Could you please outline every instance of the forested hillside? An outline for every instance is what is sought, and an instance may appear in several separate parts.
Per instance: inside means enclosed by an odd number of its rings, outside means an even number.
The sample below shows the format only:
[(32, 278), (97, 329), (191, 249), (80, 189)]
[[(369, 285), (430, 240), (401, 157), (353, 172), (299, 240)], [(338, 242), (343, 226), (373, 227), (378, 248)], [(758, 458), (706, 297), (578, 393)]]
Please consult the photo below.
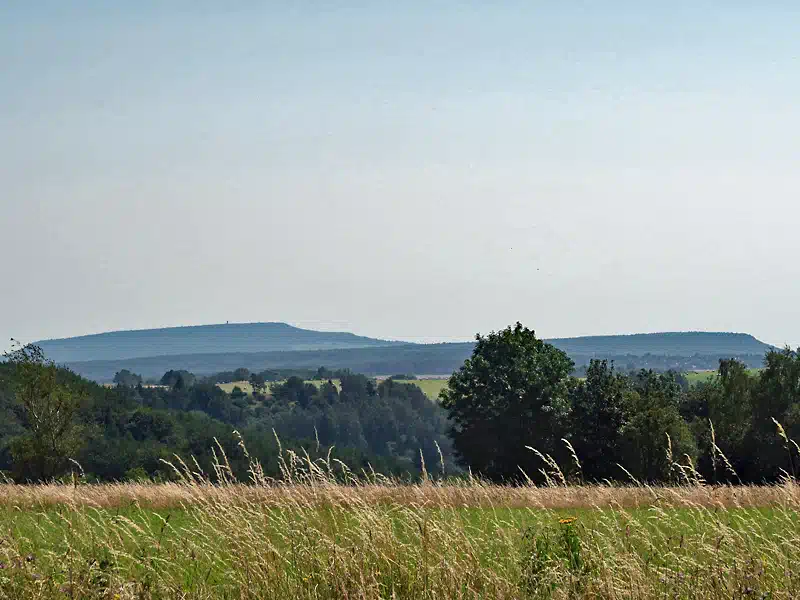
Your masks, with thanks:
[[(246, 460), (232, 431), (237, 430), (246, 441), (251, 455), (259, 459), (269, 475), (278, 475), (278, 444), (323, 457), (333, 445), (337, 456), (354, 469), (369, 468), (400, 475), (418, 473), (421, 459), (434, 466), (440, 459), (439, 449), (455, 470), (444, 409), (426, 397), (418, 387), (389, 380), (377, 383), (362, 375), (339, 374), (339, 387), (324, 382), (319, 388), (296, 377), (262, 388), (250, 397), (235, 390), (227, 395), (214, 382), (197, 379), (187, 373), (174, 371), (166, 375), (167, 387), (144, 387), (140, 385), (100, 386), (56, 366), (8, 362), (0, 365), (0, 469), (20, 481), (54, 477), (76, 467), (68, 460), (73, 457), (91, 478), (111, 480), (142, 476), (168, 478), (172, 475), (162, 460), (173, 460), (176, 454), (188, 459), (195, 457), (203, 470), (209, 471), (217, 438), (234, 464), (242, 466), (238, 474), (246, 479)], [(35, 373), (36, 380), (26, 381), (27, 373)], [(45, 423), (39, 419), (41, 414), (50, 415)], [(59, 418), (53, 417), (57, 402)]]

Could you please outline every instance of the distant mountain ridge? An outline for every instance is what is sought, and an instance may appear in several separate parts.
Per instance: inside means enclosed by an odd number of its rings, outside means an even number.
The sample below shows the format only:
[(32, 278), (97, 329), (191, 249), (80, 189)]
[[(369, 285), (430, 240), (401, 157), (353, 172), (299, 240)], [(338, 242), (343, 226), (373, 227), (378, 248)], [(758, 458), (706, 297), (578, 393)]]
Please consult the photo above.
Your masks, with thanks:
[(570, 338), (557, 338), (546, 340), (550, 343), (570, 354), (586, 355), (596, 353), (621, 355), (628, 354), (640, 356), (648, 354), (690, 356), (699, 355), (737, 355), (766, 353), (774, 347), (759, 340), (750, 334), (722, 332), (664, 332), (658, 333), (589, 336)]
[(403, 343), (365, 337), (346, 332), (322, 332), (298, 328), (284, 323), (271, 322), (267, 323), (237, 323), (109, 332), (69, 338), (46, 340), (36, 342), (53, 361), (66, 363), (99, 360), (122, 360), (158, 356), (219, 353), (238, 353), (357, 348), (387, 346)]
[[(297, 328), (284, 323), (252, 323), (215, 325), (115, 332), (38, 342), (51, 359), (97, 381), (109, 381), (117, 370), (125, 368), (148, 377), (160, 376), (166, 370), (183, 368), (199, 374), (209, 374), (242, 366), (254, 371), (269, 368), (349, 368), (355, 371), (375, 375), (409, 372), (424, 375), (444, 375), (454, 372), (470, 355), (475, 342), (432, 344), (420, 344), (376, 339), (343, 332), (321, 332)], [(662, 333), (592, 336), (546, 340), (569, 354), (577, 366), (586, 365), (591, 358), (609, 358), (623, 367), (633, 365), (650, 368), (714, 368), (717, 358), (741, 357), (751, 366), (759, 365), (763, 355), (774, 347), (748, 334), (715, 332), (668, 332)], [(648, 357), (683, 357), (687, 360), (653, 360)], [(626, 357), (638, 357), (642, 360), (628, 361)]]

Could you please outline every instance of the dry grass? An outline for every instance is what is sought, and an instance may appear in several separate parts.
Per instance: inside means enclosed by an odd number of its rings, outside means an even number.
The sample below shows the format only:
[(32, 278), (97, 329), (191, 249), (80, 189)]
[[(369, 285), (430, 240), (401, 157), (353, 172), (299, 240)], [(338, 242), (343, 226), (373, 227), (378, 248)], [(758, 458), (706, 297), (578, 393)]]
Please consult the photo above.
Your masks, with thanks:
[(78, 485), (45, 484), (35, 485), (0, 484), (0, 505), (25, 509), (65, 506), (110, 509), (135, 505), (151, 509), (164, 509), (198, 506), (211, 502), (221, 502), (279, 507), (295, 501), (314, 506), (346, 506), (373, 505), (439, 508), (493, 508), (558, 510), (611, 508), (628, 509), (656, 506), (672, 508), (758, 508), (800, 506), (800, 486), (790, 482), (769, 486), (698, 486), (657, 487), (596, 485), (547, 487), (525, 486), (503, 486), (474, 481), (458, 485), (434, 482), (413, 485), (387, 480), (381, 483), (356, 482), (347, 485), (323, 481), (296, 483), (271, 482), (258, 486), (236, 483), (221, 485), (204, 482), (151, 484), (145, 483), (121, 483)]
[(473, 480), (455, 484), (424, 480), (417, 485), (402, 485), (375, 475), (360, 479), (334, 460), (313, 462), (288, 453), (279, 482), (264, 477), (257, 463), (251, 464), (251, 483), (233, 482), (223, 455), (212, 482), (179, 463), (182, 484), (0, 486), (0, 599), (90, 598), (105, 599), (240, 599), (519, 598), (656, 600), (660, 598), (785, 599), (800, 597), (800, 486), (791, 480), (772, 487), (707, 487), (698, 481), (679, 487), (552, 486), (547, 488), (496, 486)]

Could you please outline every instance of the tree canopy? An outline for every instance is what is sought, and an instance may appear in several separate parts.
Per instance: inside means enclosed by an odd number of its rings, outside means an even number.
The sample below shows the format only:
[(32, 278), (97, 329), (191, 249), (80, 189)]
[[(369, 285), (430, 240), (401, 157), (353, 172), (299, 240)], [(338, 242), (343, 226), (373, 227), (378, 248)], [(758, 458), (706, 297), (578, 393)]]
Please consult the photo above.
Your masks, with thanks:
[(11, 409), (15, 412), (23, 431), (9, 442), (13, 459), (14, 473), (18, 479), (31, 480), (45, 480), (59, 474), (67, 467), (69, 459), (75, 456), (82, 443), (79, 433), (79, 428), (74, 419), (82, 398), (81, 393), (62, 380), (55, 364), (47, 360), (39, 347), (34, 345), (19, 346), (13, 351), (5, 355), (6, 360), (13, 370), (10, 385), (14, 398)]
[(692, 387), (682, 373), (647, 370), (619, 372), (610, 361), (591, 360), (582, 379), (569, 375), (573, 365), (563, 352), (536, 338), (535, 333), (519, 324), (484, 337), (479, 335), (473, 354), (450, 379), (440, 398), (448, 411), (454, 448), (464, 467), (498, 481), (542, 480), (541, 474), (559, 464), (564, 474), (592, 481), (635, 478), (639, 481), (684, 481), (688, 478), (719, 482), (773, 482), (786, 473), (800, 474), (800, 452), (791, 440), (800, 437), (800, 354), (788, 348), (767, 352), (762, 372), (754, 374), (736, 359), (721, 359), (716, 377)]
[(452, 435), (455, 449), (459, 457), (476, 471), (495, 479), (508, 480), (519, 478), (520, 471), (538, 470), (538, 459), (525, 447), (530, 446), (544, 453), (554, 453), (561, 437), (569, 411), (569, 376), (574, 364), (565, 353), (537, 338), (533, 331), (519, 324), (485, 336), (477, 335), (474, 353), (451, 378), (441, 397), (442, 404), (448, 411), (452, 422)]

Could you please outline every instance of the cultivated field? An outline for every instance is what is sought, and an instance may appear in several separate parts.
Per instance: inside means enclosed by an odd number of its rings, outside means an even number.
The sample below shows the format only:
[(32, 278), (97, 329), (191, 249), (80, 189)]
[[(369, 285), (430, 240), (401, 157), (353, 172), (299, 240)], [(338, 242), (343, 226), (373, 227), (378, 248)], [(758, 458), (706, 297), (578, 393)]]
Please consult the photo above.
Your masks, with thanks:
[(416, 385), (431, 399), (434, 400), (438, 398), (439, 394), (447, 385), (448, 379), (436, 378), (425, 378), (427, 379), (406, 380), (395, 380), (400, 383), (408, 383)]
[[(447, 384), (447, 379), (418, 379), (416, 380), (394, 380), (400, 383), (409, 383), (417, 385), (430, 399), (434, 400), (438, 398), (439, 393)], [(228, 393), (232, 392), (233, 388), (237, 386), (246, 394), (252, 395), (252, 387), (249, 382), (245, 381), (237, 382), (218, 384), (219, 387)], [(324, 382), (310, 380), (306, 383), (312, 383), (318, 387)], [(340, 389), (340, 380), (332, 380), (335, 385)]]
[(217, 469), (215, 485), (181, 465), (182, 483), (162, 484), (0, 486), (0, 598), (37, 598), (275, 598), (598, 598), (796, 598), (800, 593), (800, 486), (792, 482), (766, 487), (719, 487), (696, 484), (669, 488), (554, 485), (548, 488), (495, 486), (474, 480), (442, 482), (425, 478), (416, 485), (403, 485), (379, 476), (357, 477), (334, 460), (311, 463), (289, 454), (281, 481), (267, 480), (254, 464), (249, 485), (229, 481), (224, 460)]

